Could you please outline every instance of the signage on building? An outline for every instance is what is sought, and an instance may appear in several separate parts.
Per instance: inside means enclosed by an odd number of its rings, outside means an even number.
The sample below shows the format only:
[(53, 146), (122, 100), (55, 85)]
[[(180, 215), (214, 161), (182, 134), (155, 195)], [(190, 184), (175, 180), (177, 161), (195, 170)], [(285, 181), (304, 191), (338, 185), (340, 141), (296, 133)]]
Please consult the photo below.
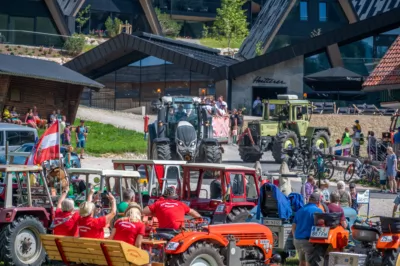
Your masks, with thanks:
[(281, 80), (277, 80), (275, 79), (258, 76), (253, 79), (253, 85), (259, 85), (280, 86), (285, 86), (286, 88), (286, 84), (285, 82)]

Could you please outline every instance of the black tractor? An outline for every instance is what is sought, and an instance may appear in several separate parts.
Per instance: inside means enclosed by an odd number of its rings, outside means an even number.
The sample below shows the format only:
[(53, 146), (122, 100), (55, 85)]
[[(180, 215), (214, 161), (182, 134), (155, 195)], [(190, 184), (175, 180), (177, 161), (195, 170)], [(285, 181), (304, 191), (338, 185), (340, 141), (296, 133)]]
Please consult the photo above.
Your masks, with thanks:
[(149, 134), (147, 152), (148, 159), (159, 160), (184, 160), (190, 162), (220, 163), (222, 159), (222, 148), (218, 139), (213, 137), (213, 129), (212, 116), (208, 114), (206, 106), (202, 105), (200, 98), (194, 97), (187, 97), (163, 96), (157, 105), (158, 114), (155, 122), (149, 125), (148, 130)]

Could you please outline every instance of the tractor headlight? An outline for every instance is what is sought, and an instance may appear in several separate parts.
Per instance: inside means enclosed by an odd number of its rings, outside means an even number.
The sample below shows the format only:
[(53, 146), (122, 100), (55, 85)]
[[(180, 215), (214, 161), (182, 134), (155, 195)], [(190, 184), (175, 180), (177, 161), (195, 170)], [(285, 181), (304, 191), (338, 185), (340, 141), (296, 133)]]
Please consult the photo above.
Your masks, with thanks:
[(176, 242), (169, 242), (166, 247), (166, 250), (174, 251), (178, 248), (180, 244)]
[(184, 144), (182, 141), (178, 141), (178, 145), (181, 146), (185, 145)]
[(190, 147), (193, 148), (194, 148), (196, 144), (194, 140), (193, 142), (190, 143)]

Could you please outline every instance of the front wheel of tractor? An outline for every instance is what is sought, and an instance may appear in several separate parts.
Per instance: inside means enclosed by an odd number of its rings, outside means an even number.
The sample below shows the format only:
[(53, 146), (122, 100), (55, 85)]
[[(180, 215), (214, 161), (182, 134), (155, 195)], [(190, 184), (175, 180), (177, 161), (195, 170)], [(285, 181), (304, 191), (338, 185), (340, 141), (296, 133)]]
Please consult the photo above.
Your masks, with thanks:
[(220, 249), (211, 243), (205, 242), (196, 242), (189, 247), (186, 251), (182, 253), (177, 255), (173, 255), (170, 259), (170, 265), (177, 266), (224, 266), (224, 257), (220, 253)]

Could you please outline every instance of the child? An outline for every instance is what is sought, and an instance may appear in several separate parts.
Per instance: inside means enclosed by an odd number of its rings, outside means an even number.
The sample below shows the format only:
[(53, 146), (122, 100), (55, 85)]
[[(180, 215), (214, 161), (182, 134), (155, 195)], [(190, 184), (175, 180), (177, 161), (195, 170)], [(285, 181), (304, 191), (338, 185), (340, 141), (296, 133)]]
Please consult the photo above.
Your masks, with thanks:
[(70, 125), (71, 124), (67, 123), (63, 133), (63, 137), (62, 144), (65, 145), (71, 145), (71, 134)]
[(71, 168), (71, 154), (73, 150), (73, 148), (70, 144), (67, 148), (67, 151), (65, 161), (65, 168), (67, 169)]
[(380, 164), (380, 166), (378, 168), (374, 166), (372, 166), (373, 170), (378, 172), (379, 174), (380, 180), (380, 184), (381, 188), (380, 192), (386, 192), (387, 190), (387, 177), (385, 169), (386, 168), (385, 164)]
[[(341, 156), (342, 154), (342, 149), (338, 149), (340, 150), (336, 150), (335, 153), (336, 156)], [(340, 147), (341, 145), (341, 141), (342, 140), (338, 139), (337, 138), (335, 147)]]
[(329, 181), (325, 179), (325, 180), (322, 181), (320, 185), (322, 192), (323, 197), (323, 201), (327, 204), (329, 204), (330, 200), (329, 183)]

